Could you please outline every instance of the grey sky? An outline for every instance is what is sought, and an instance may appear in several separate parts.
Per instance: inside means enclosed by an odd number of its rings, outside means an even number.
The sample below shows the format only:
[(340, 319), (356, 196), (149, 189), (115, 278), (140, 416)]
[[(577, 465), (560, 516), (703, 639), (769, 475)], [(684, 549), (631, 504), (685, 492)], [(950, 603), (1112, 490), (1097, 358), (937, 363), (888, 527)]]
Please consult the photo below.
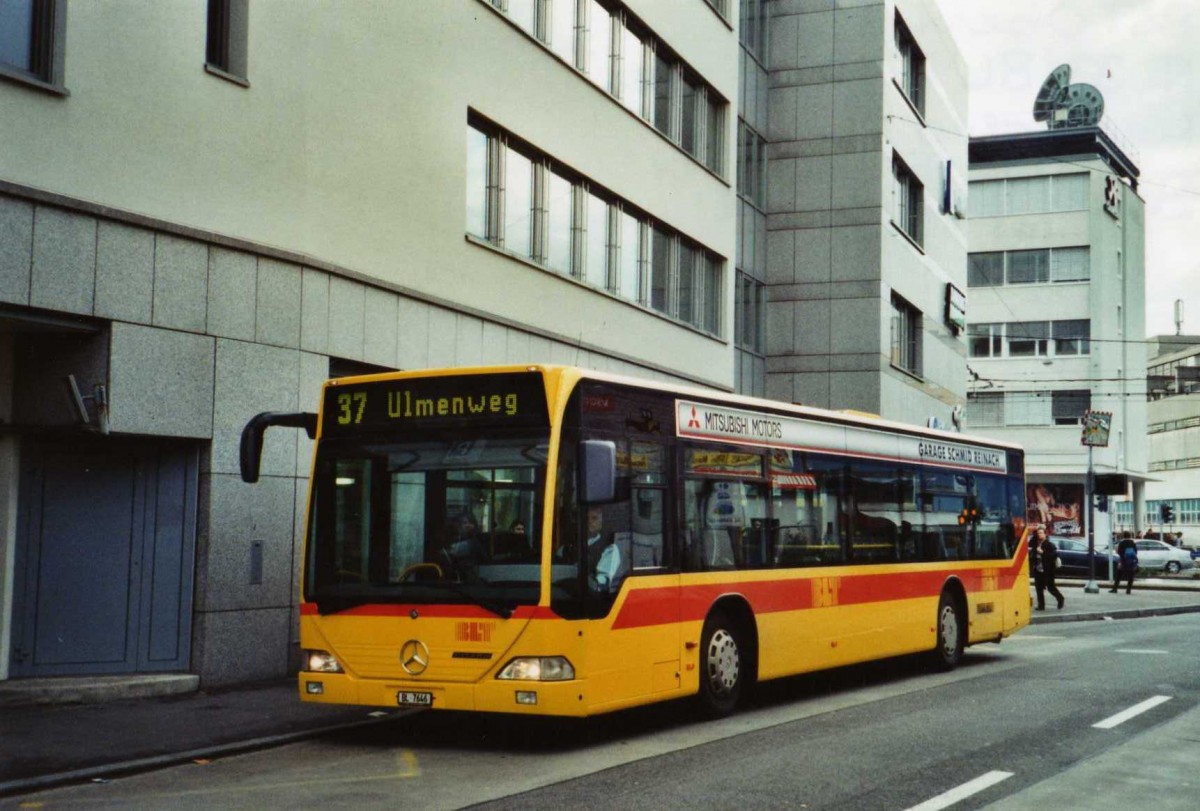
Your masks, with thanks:
[(970, 70), (969, 130), (972, 135), (1020, 132), (1043, 128), (1031, 118), (1033, 102), (1041, 83), (1058, 64), (1069, 63), (1073, 81), (1095, 85), (1105, 97), (1103, 124), (1125, 140), (1141, 173), (1140, 193), (1146, 201), (1146, 330), (1149, 335), (1175, 332), (1173, 302), (1179, 297), (1185, 301), (1184, 333), (1200, 334), (1200, 199), (1200, 23), (1200, 3), (1187, 0), (938, 0)]

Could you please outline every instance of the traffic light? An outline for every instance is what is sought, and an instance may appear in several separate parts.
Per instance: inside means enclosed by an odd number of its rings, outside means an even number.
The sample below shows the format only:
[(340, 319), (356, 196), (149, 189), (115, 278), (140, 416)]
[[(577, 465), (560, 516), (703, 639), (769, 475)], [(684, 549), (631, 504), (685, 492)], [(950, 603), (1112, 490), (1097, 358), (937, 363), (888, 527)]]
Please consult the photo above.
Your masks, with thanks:
[(1174, 523), (1174, 511), (1173, 506), (1165, 503), (1160, 504), (1160, 517), (1162, 523)]
[(958, 525), (963, 526), (970, 524), (978, 524), (981, 518), (980, 510), (974, 506), (968, 506), (963, 508), (958, 517)]

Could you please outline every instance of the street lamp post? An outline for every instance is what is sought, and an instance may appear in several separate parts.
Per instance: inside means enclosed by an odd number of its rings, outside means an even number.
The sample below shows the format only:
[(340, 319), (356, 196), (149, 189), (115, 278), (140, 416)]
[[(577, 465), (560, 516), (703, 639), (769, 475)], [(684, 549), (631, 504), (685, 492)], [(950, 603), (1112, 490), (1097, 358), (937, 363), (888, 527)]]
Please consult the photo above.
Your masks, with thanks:
[(1085, 593), (1095, 594), (1100, 592), (1095, 577), (1094, 497), (1095, 483), (1093, 452), (1096, 446), (1107, 447), (1110, 433), (1112, 414), (1108, 412), (1093, 411), (1089, 410), (1084, 416), (1081, 444), (1088, 447), (1088, 464), (1086, 486), (1089, 567), (1089, 579), (1084, 589)]

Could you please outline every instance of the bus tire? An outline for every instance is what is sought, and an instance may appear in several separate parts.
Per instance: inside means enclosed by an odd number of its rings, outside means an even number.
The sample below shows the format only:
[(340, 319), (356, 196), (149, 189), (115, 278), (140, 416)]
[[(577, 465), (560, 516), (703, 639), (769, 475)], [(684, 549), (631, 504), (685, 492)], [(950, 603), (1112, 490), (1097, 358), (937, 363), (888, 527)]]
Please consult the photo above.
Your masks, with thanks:
[(747, 664), (745, 657), (748, 652), (741, 628), (722, 611), (712, 611), (705, 623), (702, 632), (700, 685), (699, 696), (702, 710), (707, 717), (718, 718), (730, 715), (736, 708), (746, 677)]
[(949, 591), (943, 591), (939, 603), (937, 614), (937, 643), (932, 655), (933, 662), (938, 669), (946, 671), (954, 669), (961, 661), (965, 647), (966, 620), (959, 602)]

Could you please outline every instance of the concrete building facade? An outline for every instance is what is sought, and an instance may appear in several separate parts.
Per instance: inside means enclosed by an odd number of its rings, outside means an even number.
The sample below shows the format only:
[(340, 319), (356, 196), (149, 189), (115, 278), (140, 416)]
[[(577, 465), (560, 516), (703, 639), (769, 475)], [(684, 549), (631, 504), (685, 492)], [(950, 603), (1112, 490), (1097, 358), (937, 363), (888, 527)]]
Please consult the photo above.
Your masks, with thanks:
[(240, 482), (236, 448), (242, 425), (257, 412), (312, 409), (326, 377), (363, 371), (514, 362), (560, 362), (922, 422), (948, 416), (964, 400), (962, 324), (946, 302), (965, 289), (966, 240), (960, 200), (966, 162), (965, 129), (967, 72), (933, 0), (456, 0), (434, 3), (291, 4), (214, 0), (185, 11), (176, 4), (45, 2), (16, 5), (0, 51), (0, 433), (0, 678), (190, 671), (207, 687), (282, 676), (295, 666), (298, 562), (312, 444), (301, 432), (269, 432), (258, 485)]
[[(0, 678), (189, 670), (211, 685), (281, 676), (292, 666), (298, 547), (311, 445), (298, 431), (268, 436), (260, 484), (244, 485), (237, 475), (238, 431), (255, 412), (313, 409), (322, 380), (345, 371), (527, 361), (560, 362), (731, 389), (737, 40), (733, 23), (704, 2), (481, 2), (307, 5), (234, 1), (203, 5), (53, 2), (16, 6), (17, 35), (0, 40), (0, 501)], [(66, 395), (68, 374), (75, 380), (82, 406)]]
[[(1118, 528), (1131, 529), (1135, 526), (1151, 531), (1182, 534), (1184, 543), (1193, 546), (1200, 544), (1200, 335), (1159, 335), (1151, 338), (1148, 346), (1147, 403), (1148, 471), (1151, 478), (1146, 484), (1144, 503), (1136, 521), (1133, 501), (1116, 503), (1114, 518)], [(1170, 508), (1172, 521), (1164, 521), (1163, 506)]]
[[(1022, 444), (1026, 447), (1030, 518), (1063, 535), (1086, 534), (1088, 449), (1082, 444), (1082, 418), (1088, 410), (1111, 413), (1110, 445), (1093, 449), (1093, 468), (1100, 481), (1097, 492), (1109, 488), (1142, 502), (1147, 471), (1144, 328), (1144, 203), (1137, 190), (1138, 168), (1101, 127), (1085, 127), (970, 139), (970, 247), (968, 289), (969, 401), (966, 413), (968, 430)], [(1113, 525), (1111, 512), (1097, 511), (1096, 542), (1106, 544)]]
[(934, 2), (797, 2), (777, 3), (771, 21), (767, 225), (768, 259), (767, 396), (825, 407), (854, 408), (924, 425), (932, 416), (949, 427), (953, 410), (965, 401), (964, 348), (959, 315), (948, 315), (947, 300), (960, 303), (965, 291), (966, 226), (960, 201), (966, 190), (967, 73), (965, 63)]

